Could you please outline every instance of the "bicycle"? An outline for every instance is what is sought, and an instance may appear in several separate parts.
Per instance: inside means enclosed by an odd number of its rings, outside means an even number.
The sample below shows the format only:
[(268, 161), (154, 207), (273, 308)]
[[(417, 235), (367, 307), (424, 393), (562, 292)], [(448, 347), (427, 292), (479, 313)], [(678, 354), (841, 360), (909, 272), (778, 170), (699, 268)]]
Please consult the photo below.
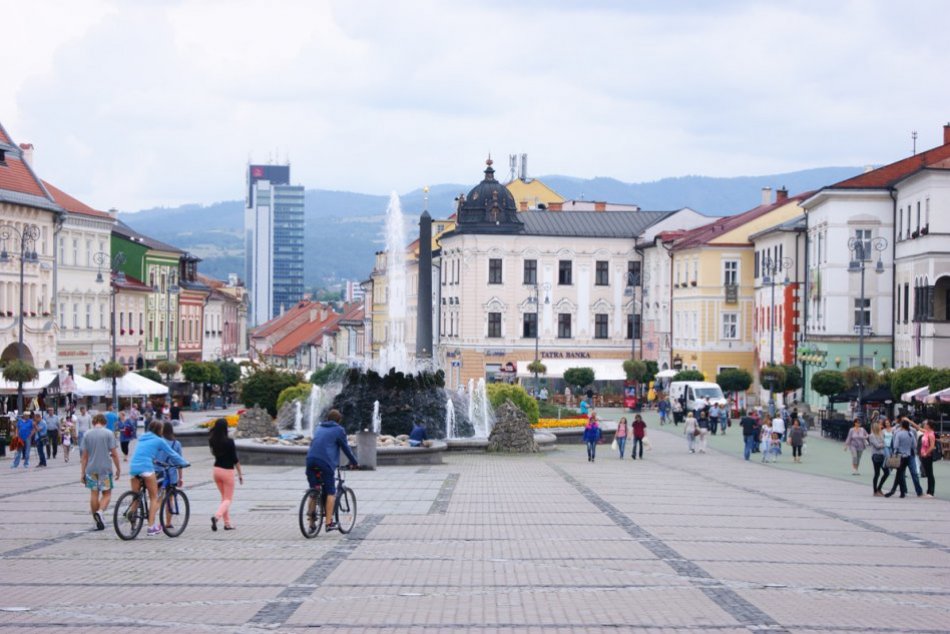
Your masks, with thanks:
[[(308, 489), (304, 494), (300, 504), (298, 517), (300, 529), (305, 538), (311, 539), (317, 536), (323, 528), (325, 520), (325, 497), (321, 483)], [(348, 465), (347, 467), (338, 467), (336, 477), (336, 497), (334, 505), (334, 519), (338, 526), (339, 531), (343, 534), (349, 533), (355, 525), (357, 514), (357, 503), (354, 491), (345, 485), (343, 471), (354, 469)]]
[[(124, 492), (114, 506), (113, 521), (115, 531), (121, 540), (134, 540), (140, 532), (148, 517), (149, 498), (143, 476), (136, 476), (140, 484), (139, 492), (131, 490)], [(158, 515), (164, 534), (170, 537), (180, 536), (187, 526), (190, 516), (190, 503), (186, 494), (173, 483), (165, 484), (163, 480), (160, 484)], [(170, 465), (156, 463), (157, 467), (165, 469), (171, 468), (184, 469), (184, 466), (174, 467)]]

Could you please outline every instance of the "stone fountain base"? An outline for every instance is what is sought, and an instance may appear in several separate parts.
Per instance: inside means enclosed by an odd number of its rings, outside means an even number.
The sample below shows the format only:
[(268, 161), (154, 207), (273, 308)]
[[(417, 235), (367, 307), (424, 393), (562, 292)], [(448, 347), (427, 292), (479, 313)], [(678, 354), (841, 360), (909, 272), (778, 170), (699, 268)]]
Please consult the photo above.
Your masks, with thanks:
[[(309, 446), (309, 438), (296, 441), (281, 441), (275, 438), (263, 438), (261, 439), (236, 439), (236, 446), (241, 463), (247, 465), (292, 466), (304, 467)], [(430, 447), (413, 447), (393, 445), (387, 446), (377, 446), (377, 465), (381, 466), (442, 464), (442, 455), (447, 449), (445, 441), (433, 441)], [(355, 443), (351, 443), (351, 448), (356, 449)]]

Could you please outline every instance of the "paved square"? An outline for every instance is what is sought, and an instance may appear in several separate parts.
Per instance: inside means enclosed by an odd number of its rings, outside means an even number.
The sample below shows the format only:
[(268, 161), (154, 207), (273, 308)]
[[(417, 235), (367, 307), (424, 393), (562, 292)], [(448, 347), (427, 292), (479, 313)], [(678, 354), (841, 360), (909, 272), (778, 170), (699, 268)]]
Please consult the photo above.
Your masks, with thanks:
[[(218, 504), (209, 455), (203, 448), (185, 448), (195, 466), (186, 473), (192, 520), (183, 536), (119, 541), (111, 528), (96, 533), (86, 511), (87, 497), (78, 480), (79, 462), (52, 461), (48, 469), (11, 470), (9, 458), (0, 462), (0, 630), (39, 632), (67, 631), (204, 632), (304, 631), (321, 625), (326, 631), (401, 632), (437, 631), (512, 632), (650, 631), (655, 632), (941, 632), (950, 631), (950, 503), (944, 500), (873, 498), (865, 477), (851, 481), (746, 462), (725, 451), (687, 454), (681, 436), (654, 429), (653, 448), (644, 461), (621, 460), (604, 444), (595, 463), (587, 462), (582, 445), (565, 445), (550, 454), (531, 456), (447, 455), (444, 466), (394, 467), (348, 475), (358, 497), (360, 515), (355, 533), (304, 540), (295, 517), (304, 482), (301, 468), (247, 466), (232, 509), (237, 531), (211, 533), (209, 518)], [(950, 470), (939, 464), (937, 488), (950, 488)]]

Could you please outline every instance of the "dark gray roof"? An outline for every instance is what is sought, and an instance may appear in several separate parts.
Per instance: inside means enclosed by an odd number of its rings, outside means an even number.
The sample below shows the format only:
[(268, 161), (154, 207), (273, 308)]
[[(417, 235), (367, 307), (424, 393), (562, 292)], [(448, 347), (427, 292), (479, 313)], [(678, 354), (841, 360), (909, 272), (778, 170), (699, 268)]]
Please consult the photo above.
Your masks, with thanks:
[(163, 251), (181, 254), (185, 253), (181, 249), (157, 240), (136, 231), (121, 220), (117, 220), (113, 227), (112, 232), (131, 241), (141, 243), (153, 250)]
[(641, 235), (647, 228), (676, 212), (670, 211), (606, 211), (602, 212), (584, 211), (560, 211), (531, 210), (518, 213), (518, 217), (524, 224), (523, 235), (576, 237), (631, 238)]

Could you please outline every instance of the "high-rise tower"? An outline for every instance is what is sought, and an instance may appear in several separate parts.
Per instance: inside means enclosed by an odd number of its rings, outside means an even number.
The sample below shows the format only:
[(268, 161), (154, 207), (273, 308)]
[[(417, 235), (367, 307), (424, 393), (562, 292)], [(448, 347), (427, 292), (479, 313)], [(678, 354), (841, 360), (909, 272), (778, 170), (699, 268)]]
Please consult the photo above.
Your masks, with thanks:
[(290, 165), (249, 165), (247, 175), (248, 186), (245, 209), (245, 275), (250, 298), (249, 322), (254, 325), (261, 325), (303, 298), (304, 243), (304, 186), (290, 185)]

